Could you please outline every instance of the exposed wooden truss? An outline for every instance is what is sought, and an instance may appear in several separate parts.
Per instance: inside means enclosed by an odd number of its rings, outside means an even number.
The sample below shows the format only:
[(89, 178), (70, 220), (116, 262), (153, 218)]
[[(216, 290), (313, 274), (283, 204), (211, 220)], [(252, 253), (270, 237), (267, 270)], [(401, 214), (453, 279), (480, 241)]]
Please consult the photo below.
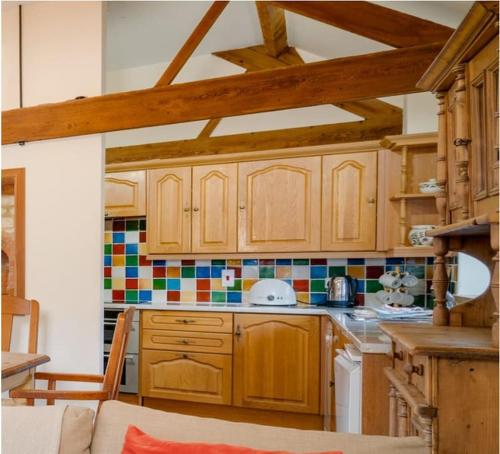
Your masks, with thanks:
[(416, 82), (441, 49), (443, 43), (439, 43), (293, 66), (212, 79), (70, 101), (11, 110), (2, 112), (2, 144), (98, 133), (238, 115), (358, 100), (417, 92)]
[(272, 1), (271, 4), (287, 10), (328, 24), (397, 48), (416, 46), (436, 42), (444, 42), (451, 36), (453, 29), (436, 23), (368, 2), (360, 1)]
[(260, 23), (264, 41), (264, 45), (269, 55), (273, 57), (278, 57), (288, 46), (286, 26), (284, 10), (280, 8), (275, 7), (266, 1), (257, 1), (256, 4)]

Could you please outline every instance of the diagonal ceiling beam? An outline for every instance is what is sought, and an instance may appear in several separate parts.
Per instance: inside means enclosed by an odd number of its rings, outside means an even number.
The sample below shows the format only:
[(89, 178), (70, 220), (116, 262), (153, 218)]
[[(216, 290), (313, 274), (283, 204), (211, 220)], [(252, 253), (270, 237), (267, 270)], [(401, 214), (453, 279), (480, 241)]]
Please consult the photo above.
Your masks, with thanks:
[(284, 10), (273, 6), (268, 1), (257, 1), (256, 5), (261, 28), (264, 41), (264, 45), (269, 55), (273, 57), (278, 57), (288, 47), (286, 26)]
[(368, 2), (360, 1), (271, 1), (272, 4), (292, 12), (308, 17), (396, 48), (409, 47), (436, 42), (444, 42), (451, 36), (453, 29), (436, 23)]
[(417, 92), (416, 83), (442, 47), (441, 43), (306, 64), (179, 84), (114, 94), (11, 110), (2, 112), (2, 144), (58, 138), (178, 123), (199, 120), (349, 101)]
[(195, 50), (211, 28), (225, 8), (229, 2), (227, 1), (214, 1), (204, 16), (193, 31), (182, 47), (171, 62), (161, 77), (156, 84), (156, 86), (162, 86), (170, 84), (175, 78)]

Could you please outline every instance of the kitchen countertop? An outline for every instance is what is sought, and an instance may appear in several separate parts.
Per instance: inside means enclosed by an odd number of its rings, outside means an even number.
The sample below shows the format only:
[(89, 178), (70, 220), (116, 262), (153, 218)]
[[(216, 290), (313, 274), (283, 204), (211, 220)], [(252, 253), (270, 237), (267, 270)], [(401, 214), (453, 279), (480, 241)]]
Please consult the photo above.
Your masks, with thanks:
[(387, 353), (391, 351), (391, 347), (390, 338), (380, 330), (378, 321), (356, 321), (351, 319), (347, 314), (352, 313), (355, 309), (325, 307), (302, 304), (298, 304), (295, 306), (259, 306), (242, 303), (237, 303), (233, 304), (229, 303), (224, 304), (220, 303), (191, 304), (187, 303), (165, 304), (139, 304), (135, 305), (129, 304), (105, 303), (104, 308), (127, 308), (132, 306), (140, 310), (202, 311), (246, 313), (288, 314), (299, 315), (327, 315), (331, 317), (334, 323), (341, 327), (350, 338), (355, 346), (363, 353)]

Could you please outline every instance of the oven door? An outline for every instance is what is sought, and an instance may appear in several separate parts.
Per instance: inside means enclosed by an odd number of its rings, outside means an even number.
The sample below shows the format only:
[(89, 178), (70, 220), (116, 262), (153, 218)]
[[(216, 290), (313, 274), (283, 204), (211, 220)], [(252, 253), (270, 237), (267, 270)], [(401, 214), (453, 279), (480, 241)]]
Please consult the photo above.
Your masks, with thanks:
[[(126, 354), (123, 369), (122, 375), (120, 383), (120, 392), (138, 394), (138, 354)], [(106, 370), (109, 358), (109, 353), (105, 352), (104, 355), (104, 370)]]

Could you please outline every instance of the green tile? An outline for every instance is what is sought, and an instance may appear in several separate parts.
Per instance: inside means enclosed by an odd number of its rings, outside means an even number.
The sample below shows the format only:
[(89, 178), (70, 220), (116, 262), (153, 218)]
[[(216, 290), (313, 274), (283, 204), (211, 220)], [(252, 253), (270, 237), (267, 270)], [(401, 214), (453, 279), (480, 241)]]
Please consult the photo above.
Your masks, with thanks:
[(262, 266), (260, 267), (259, 268), (259, 278), (274, 278), (275, 276), (274, 267), (272, 266)]
[(107, 255), (111, 255), (112, 253), (112, 244), (105, 244), (104, 247), (104, 254)]
[(136, 290), (126, 290), (125, 294), (125, 298), (127, 302), (136, 301), (138, 301), (138, 291)]
[(414, 296), (414, 302), (413, 304), (417, 306), (424, 307), (425, 307), (425, 295), (418, 295)]
[(110, 278), (105, 278), (104, 281), (104, 289), (111, 289), (112, 287), (112, 279)]
[(146, 229), (146, 221), (145, 219), (141, 219), (140, 221), (139, 219), (139, 230), (141, 231), (145, 231)]
[(226, 292), (218, 291), (214, 291), (212, 292), (211, 293), (211, 301), (214, 302), (220, 303), (221, 302), (226, 302)]
[(346, 274), (346, 266), (331, 266), (329, 267), (328, 268), (328, 273), (329, 277), (345, 276)]
[(226, 260), (222, 260), (224, 259), (220, 260), (212, 260), (211, 263), (212, 266), (225, 266), (226, 264)]
[(139, 221), (137, 220), (126, 220), (126, 231), (138, 231), (139, 229)]
[(138, 266), (138, 256), (134, 255), (130, 255), (126, 256), (126, 266)]
[(229, 291), (241, 291), (241, 279), (235, 279), (234, 282), (234, 286), (228, 288)]
[(293, 259), (293, 265), (309, 265), (309, 259)]
[(188, 267), (182, 267), (181, 270), (181, 277), (184, 278), (194, 278), (195, 276), (195, 268), (194, 266), (190, 266)]
[(156, 290), (165, 290), (166, 288), (166, 279), (158, 278), (160, 279), (153, 279), (153, 289)]
[(310, 291), (313, 292), (324, 292), (325, 290), (325, 280), (323, 279), (314, 279), (310, 281)]
[(366, 281), (366, 293), (375, 293), (378, 291), (383, 289), (383, 287), (378, 281), (378, 280), (369, 279), (367, 280)]
[(434, 307), (435, 301), (434, 303), (434, 298), (432, 294), (427, 294), (427, 304), (426, 302), (427, 309), (433, 309)]

